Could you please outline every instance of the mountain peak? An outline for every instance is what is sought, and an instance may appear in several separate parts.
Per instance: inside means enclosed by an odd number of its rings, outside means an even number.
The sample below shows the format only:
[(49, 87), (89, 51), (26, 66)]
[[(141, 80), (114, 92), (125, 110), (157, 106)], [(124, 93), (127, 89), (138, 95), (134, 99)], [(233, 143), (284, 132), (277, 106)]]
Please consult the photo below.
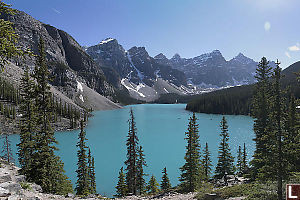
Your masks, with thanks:
[(158, 60), (167, 60), (167, 57), (162, 53), (159, 54), (154, 57), (154, 58)]
[(233, 60), (237, 61), (243, 64), (248, 64), (254, 62), (255, 62), (255, 61), (245, 56), (245, 55), (241, 53), (240, 52), (237, 56), (232, 59)]

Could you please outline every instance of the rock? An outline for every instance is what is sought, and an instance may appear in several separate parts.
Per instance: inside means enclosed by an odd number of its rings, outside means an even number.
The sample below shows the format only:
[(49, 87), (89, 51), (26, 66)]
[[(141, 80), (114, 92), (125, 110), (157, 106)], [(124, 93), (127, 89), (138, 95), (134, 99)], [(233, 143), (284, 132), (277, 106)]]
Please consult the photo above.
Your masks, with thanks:
[(205, 198), (203, 199), (208, 200), (225, 200), (219, 196), (220, 195), (214, 194), (205, 194)]
[(41, 192), (43, 191), (40, 185), (34, 184), (36, 183), (31, 183), (31, 187), (33, 191), (38, 192), (42, 193)]
[(19, 175), (15, 177), (17, 183), (25, 182), (25, 176), (23, 175)]
[(0, 188), (0, 197), (8, 197), (8, 196), (12, 194), (8, 191), (10, 190), (5, 189), (1, 187)]
[(0, 175), (0, 183), (2, 183), (12, 181), (11, 176), (8, 174), (3, 174), (5, 175)]
[(66, 196), (66, 198), (75, 198), (75, 195), (72, 193), (68, 193)]
[(4, 182), (6, 183), (1, 183), (0, 186), (1, 187), (8, 190), (9, 192), (14, 194), (19, 193), (22, 189), (21, 185), (17, 183), (11, 182)]

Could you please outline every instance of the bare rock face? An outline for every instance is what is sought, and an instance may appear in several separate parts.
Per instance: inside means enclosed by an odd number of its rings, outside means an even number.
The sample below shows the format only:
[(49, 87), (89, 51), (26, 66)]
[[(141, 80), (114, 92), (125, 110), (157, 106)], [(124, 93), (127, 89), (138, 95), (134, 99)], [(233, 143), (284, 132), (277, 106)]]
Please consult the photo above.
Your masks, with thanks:
[[(114, 89), (106, 80), (103, 72), (100, 67), (69, 34), (50, 25), (45, 24), (37, 20), (25, 13), (20, 11), (13, 15), (0, 15), (0, 18), (13, 22), (16, 32), (19, 36), (19, 45), (24, 48), (30, 48), (36, 55), (38, 52), (38, 45), (40, 38), (43, 38), (45, 45), (46, 55), (50, 71), (54, 77), (52, 84), (53, 85), (58, 87), (60, 91), (71, 94), (76, 85), (76, 81), (79, 80), (102, 95), (109, 96), (114, 95)], [(25, 61), (21, 60), (13, 60), (18, 65), (27, 65), (33, 67), (35, 62), (34, 58), (27, 58)]]

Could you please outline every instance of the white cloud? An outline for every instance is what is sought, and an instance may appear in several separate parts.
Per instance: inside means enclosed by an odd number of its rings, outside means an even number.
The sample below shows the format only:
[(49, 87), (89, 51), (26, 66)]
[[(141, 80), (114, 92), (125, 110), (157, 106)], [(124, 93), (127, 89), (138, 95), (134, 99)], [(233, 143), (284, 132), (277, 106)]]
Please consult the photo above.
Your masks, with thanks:
[(52, 8), (53, 11), (58, 14), (60, 14), (62, 13), (58, 10), (54, 8)]
[(264, 25), (264, 27), (265, 31), (269, 31), (271, 27), (271, 26), (270, 22), (266, 21)]
[(285, 55), (289, 58), (291, 58), (290, 54), (287, 52), (285, 52)]
[(289, 51), (299, 51), (300, 50), (299, 47), (298, 42), (297, 45), (296, 45), (289, 47), (288, 46)]

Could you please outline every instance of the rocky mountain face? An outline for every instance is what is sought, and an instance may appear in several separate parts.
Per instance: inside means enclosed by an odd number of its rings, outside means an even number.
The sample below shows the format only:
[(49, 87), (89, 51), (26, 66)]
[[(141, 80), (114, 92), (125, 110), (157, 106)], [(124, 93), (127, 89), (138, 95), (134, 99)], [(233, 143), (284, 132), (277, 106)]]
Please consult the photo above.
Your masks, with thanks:
[[(133, 47), (127, 51), (120, 45), (116, 39), (109, 38), (102, 41), (97, 45), (86, 48), (86, 52), (101, 66), (108, 80), (112, 80), (113, 85), (117, 88), (125, 87), (133, 97), (142, 100), (149, 101), (153, 100), (163, 93), (168, 93), (173, 92), (182, 93), (179, 88), (187, 85), (186, 79), (184, 73), (178, 70), (166, 65), (158, 63), (155, 59), (150, 56), (144, 47)], [(163, 87), (160, 85), (162, 84), (166, 85)]]
[(253, 83), (255, 81), (253, 75), (255, 72), (257, 62), (256, 62), (240, 53), (239, 55), (232, 59), (228, 61), (226, 61), (219, 50), (214, 50), (213, 52), (204, 54), (193, 58), (181, 58), (179, 54), (175, 54), (170, 60), (164, 54), (159, 54), (154, 57), (157, 62), (161, 64), (172, 66), (172, 68), (177, 69), (181, 71), (185, 74), (189, 84), (203, 88), (213, 87), (217, 88), (229, 86), (233, 86)]
[[(77, 80), (85, 84), (99, 93), (106, 96), (110, 96), (114, 93), (114, 89), (105, 79), (104, 73), (101, 69), (76, 41), (67, 33), (52, 26), (43, 23), (37, 20), (25, 13), (21, 11), (12, 16), (2, 15), (0, 18), (13, 22), (16, 32), (19, 36), (19, 45), (25, 48), (30, 48), (37, 55), (39, 39), (42, 38), (45, 42), (45, 47), (47, 59), (52, 74), (55, 78), (53, 81), (52, 85), (56, 86), (70, 97), (76, 92)], [(34, 58), (28, 58), (24, 61), (18, 60), (14, 60), (15, 64), (24, 66), (24, 63), (30, 67), (34, 67)]]

